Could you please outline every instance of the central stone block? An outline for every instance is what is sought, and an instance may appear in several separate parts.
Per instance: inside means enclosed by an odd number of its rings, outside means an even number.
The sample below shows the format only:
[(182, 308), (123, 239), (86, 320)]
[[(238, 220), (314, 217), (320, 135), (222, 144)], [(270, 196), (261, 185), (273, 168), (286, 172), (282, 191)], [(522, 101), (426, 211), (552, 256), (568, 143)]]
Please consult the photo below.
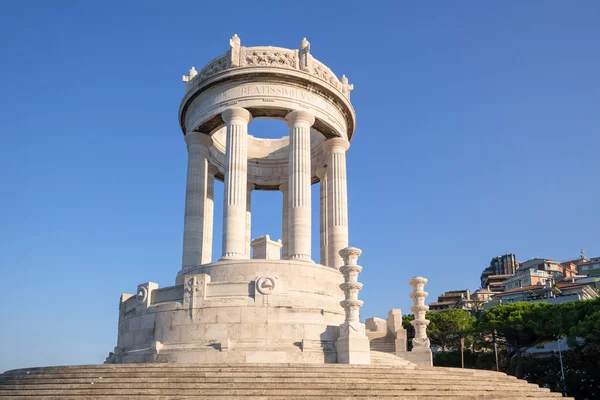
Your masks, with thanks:
[(281, 240), (275, 241), (271, 240), (269, 235), (266, 235), (252, 240), (251, 245), (253, 252), (252, 259), (263, 259), (278, 260), (281, 258), (280, 253), (282, 246)]

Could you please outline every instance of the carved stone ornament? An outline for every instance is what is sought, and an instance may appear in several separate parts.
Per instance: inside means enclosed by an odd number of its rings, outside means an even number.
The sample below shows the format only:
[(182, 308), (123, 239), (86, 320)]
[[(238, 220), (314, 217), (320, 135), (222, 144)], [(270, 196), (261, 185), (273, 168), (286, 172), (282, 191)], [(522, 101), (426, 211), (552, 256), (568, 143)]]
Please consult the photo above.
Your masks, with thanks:
[(141, 287), (138, 292), (136, 298), (138, 301), (142, 303), (146, 301), (148, 297), (148, 291), (146, 287)]
[(270, 276), (261, 276), (256, 282), (256, 290), (261, 294), (265, 295), (269, 295), (273, 293), (275, 288), (276, 282), (275, 278), (274, 278)]
[(296, 68), (296, 62), (294, 52), (274, 51), (255, 51), (249, 49), (245, 54), (245, 66), (268, 66), (290, 68)]

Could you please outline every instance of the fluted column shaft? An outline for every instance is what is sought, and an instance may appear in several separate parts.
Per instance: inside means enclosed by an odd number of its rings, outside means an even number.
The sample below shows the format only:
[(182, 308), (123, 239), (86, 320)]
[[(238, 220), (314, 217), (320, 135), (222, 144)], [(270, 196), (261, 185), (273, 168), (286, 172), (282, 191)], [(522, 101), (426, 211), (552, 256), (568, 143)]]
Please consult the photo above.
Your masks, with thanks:
[(284, 183), (279, 186), (279, 188), (282, 193), (282, 259), (284, 260), (289, 258), (289, 241), (288, 226), (289, 194), (289, 187), (288, 183)]
[(324, 145), (327, 167), (327, 209), (328, 225), (327, 229), (328, 241), (328, 265), (332, 267), (338, 268), (344, 265), (342, 258), (339, 254), (340, 250), (348, 247), (348, 218), (347, 195), (346, 158), (346, 152), (349, 147), (349, 142), (342, 138), (334, 138), (326, 141)]
[(288, 221), (289, 258), (301, 260), (311, 261), (311, 165), (310, 142), (310, 128), (315, 120), (314, 116), (306, 111), (292, 111), (286, 117), (286, 122), (290, 128), (289, 179), (289, 197)]
[(246, 213), (246, 221), (245, 242), (246, 258), (250, 260), (251, 250), (251, 196), (254, 189), (255, 185), (251, 183), (247, 183), (247, 190)]
[(328, 235), (328, 220), (327, 197), (327, 168), (319, 168), (317, 171), (317, 176), (320, 180), (320, 264), (327, 266), (329, 265), (328, 258), (329, 258)]
[(247, 157), (248, 149), (247, 136), (248, 124), (251, 119), (251, 115), (247, 110), (240, 108), (232, 108), (224, 111), (221, 116), (226, 124), (227, 130), (225, 160), (224, 187), (223, 228), (222, 258), (233, 259), (243, 259), (246, 253), (245, 244), (246, 220), (247, 185)]
[(204, 226), (204, 233), (203, 235), (204, 243), (201, 256), (202, 264), (207, 264), (212, 262), (213, 229), (214, 215), (214, 177), (217, 172), (217, 168), (209, 163), (207, 177), (207, 183), (205, 205), (205, 211), (203, 224)]
[(206, 256), (210, 259), (212, 243), (212, 223), (206, 223), (208, 218), (212, 219), (213, 208), (209, 206), (207, 199), (214, 175), (209, 175), (208, 150), (212, 143), (211, 137), (206, 134), (198, 132), (190, 132), (185, 136), (188, 152), (188, 160), (186, 190), (184, 220), (182, 268), (187, 268), (203, 264)]

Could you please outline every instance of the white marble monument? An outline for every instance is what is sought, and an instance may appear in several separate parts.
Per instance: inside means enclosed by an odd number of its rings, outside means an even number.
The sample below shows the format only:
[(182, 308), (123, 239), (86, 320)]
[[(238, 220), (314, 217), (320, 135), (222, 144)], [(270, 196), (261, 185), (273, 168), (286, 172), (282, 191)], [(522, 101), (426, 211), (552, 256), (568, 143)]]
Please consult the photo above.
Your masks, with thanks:
[[(339, 363), (368, 364), (370, 359), (369, 341), (359, 317), (358, 293), (362, 285), (356, 279), (362, 268), (355, 263), (361, 250), (348, 247), (348, 221), (346, 155), (355, 126), (355, 113), (350, 101), (352, 86), (344, 75), (340, 80), (327, 66), (312, 57), (309, 42), (303, 38), (298, 49), (270, 47), (243, 47), (239, 37), (233, 35), (228, 52), (211, 61), (198, 72), (193, 66), (184, 77), (185, 93), (179, 109), (179, 120), (188, 152), (182, 264), (173, 286), (162, 288), (151, 282), (139, 285), (136, 294), (123, 294), (121, 298), (117, 346), (106, 361), (113, 363), (166, 362), (211, 363)], [(282, 192), (282, 240), (273, 240), (267, 235), (253, 240), (250, 236), (252, 219), (251, 194), (255, 190)], [(222, 254), (215, 257), (212, 253), (215, 179), (223, 181)], [(279, 139), (263, 139), (250, 134), (252, 121), (260, 118), (284, 120), (289, 128), (286, 136)], [(314, 260), (311, 245), (311, 184), (320, 183), (320, 260)]]

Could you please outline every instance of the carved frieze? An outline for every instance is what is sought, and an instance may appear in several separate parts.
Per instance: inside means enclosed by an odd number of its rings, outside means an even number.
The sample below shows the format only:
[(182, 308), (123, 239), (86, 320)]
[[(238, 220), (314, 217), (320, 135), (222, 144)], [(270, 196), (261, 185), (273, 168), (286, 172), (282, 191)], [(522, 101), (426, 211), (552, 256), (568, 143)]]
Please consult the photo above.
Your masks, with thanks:
[(293, 51), (288, 51), (288, 52), (277, 50), (255, 50), (251, 48), (245, 48), (244, 51), (245, 56), (243, 66), (261, 66), (278, 67), (295, 69), (297, 64), (295, 55)]

